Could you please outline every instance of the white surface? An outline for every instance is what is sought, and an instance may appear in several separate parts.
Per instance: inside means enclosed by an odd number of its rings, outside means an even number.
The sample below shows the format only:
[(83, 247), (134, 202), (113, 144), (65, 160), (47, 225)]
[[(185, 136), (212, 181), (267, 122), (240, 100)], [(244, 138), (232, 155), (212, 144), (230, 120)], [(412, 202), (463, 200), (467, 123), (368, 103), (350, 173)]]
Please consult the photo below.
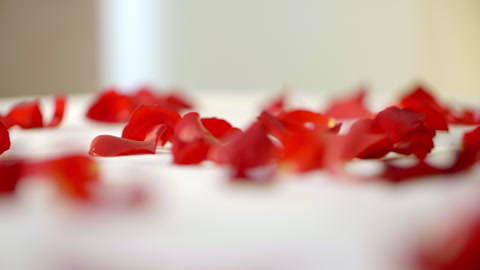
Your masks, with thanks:
[[(42, 183), (34, 182), (22, 186), (18, 199), (14, 202), (0, 201), (0, 269), (86, 269), (90, 270), (127, 269), (276, 269), (363, 269), (367, 270), (410, 269), (404, 260), (421, 236), (467, 213), (478, 200), (478, 169), (451, 177), (453, 181), (434, 179), (396, 186), (380, 183), (355, 183), (347, 179), (334, 179), (320, 171), (301, 176), (281, 175), (274, 185), (265, 187), (249, 185), (231, 185), (226, 177), (226, 170), (207, 163), (197, 166), (173, 166), (169, 154), (159, 154), (108, 158), (98, 158), (105, 181), (116, 186), (131, 182), (148, 185), (153, 199), (146, 207), (138, 209), (109, 208), (93, 210), (71, 205), (57, 198), (51, 188)], [(75, 97), (70, 99), (65, 122), (57, 129), (33, 130), (11, 129), (12, 148), (2, 156), (49, 157), (63, 153), (74, 152), (87, 153), (91, 139), (100, 134), (120, 135), (122, 125), (97, 124), (86, 120), (84, 115), (89, 97)], [(240, 94), (234, 95), (219, 95), (212, 93), (198, 97), (200, 115), (222, 117), (243, 128), (255, 117), (261, 103), (269, 96)], [(319, 97), (305, 98), (307, 105), (314, 106)], [(447, 148), (449, 143), (459, 138), (454, 136), (440, 142)], [(11, 102), (4, 101), (1, 105), (2, 113)], [(371, 168), (369, 162), (360, 164), (360, 169)]]

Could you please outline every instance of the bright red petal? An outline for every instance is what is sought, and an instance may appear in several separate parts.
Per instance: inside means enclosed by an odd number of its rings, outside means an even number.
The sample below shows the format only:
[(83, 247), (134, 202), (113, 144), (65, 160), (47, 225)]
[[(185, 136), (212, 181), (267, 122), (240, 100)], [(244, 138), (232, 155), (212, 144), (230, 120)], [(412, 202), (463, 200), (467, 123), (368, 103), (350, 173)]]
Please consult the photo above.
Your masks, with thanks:
[(293, 111), (283, 112), (278, 115), (278, 118), (287, 130), (294, 132), (299, 132), (313, 130), (324, 130), (330, 128), (334, 122), (332, 119), (321, 114), (306, 110), (291, 110)]
[(35, 128), (39, 128), (43, 127), (43, 117), (39, 105), (38, 101), (37, 101), (18, 103), (20, 104), (15, 105), (5, 117), (6, 123), (4, 123), (7, 129), (13, 126), (17, 125), (25, 129)]
[(9, 132), (2, 122), (0, 122), (0, 154), (1, 154), (9, 149), (10, 149), (11, 144), (9, 134)]
[(201, 118), (201, 122), (204, 127), (216, 138), (219, 139), (232, 133), (232, 132), (236, 132), (239, 130), (236, 128), (232, 127), (232, 125), (226, 121), (222, 119), (214, 118)]
[(280, 159), (281, 164), (289, 170), (297, 172), (306, 172), (311, 170), (323, 168), (324, 166), (324, 160), (326, 144), (326, 136), (324, 132), (311, 131), (307, 132), (291, 132), (286, 134), (282, 142), (283, 146), (282, 156)]
[(132, 105), (131, 99), (129, 96), (118, 93), (115, 89), (109, 89), (109, 90), (102, 92), (95, 102), (90, 106), (87, 112), (86, 116), (91, 119), (102, 122), (118, 123), (122, 122), (126, 122), (129, 118), (131, 113), (134, 108)]
[(51, 160), (32, 162), (26, 166), (26, 174), (44, 176), (54, 180), (62, 194), (73, 199), (90, 201), (93, 197), (92, 190), (93, 185), (99, 182), (99, 173), (97, 163), (91, 157), (79, 155), (73, 155)]
[(156, 149), (156, 145), (155, 141), (138, 141), (126, 139), (108, 135), (99, 135), (92, 141), (89, 152), (90, 155), (107, 157), (127, 155), (144, 154), (155, 154)]
[(338, 119), (346, 119), (363, 117), (369, 114), (371, 112), (365, 107), (364, 101), (366, 94), (366, 90), (361, 89), (354, 95), (350, 97), (346, 97), (337, 99), (332, 102), (326, 111), (324, 115)]
[(141, 141), (145, 140), (149, 132), (153, 127), (160, 125), (167, 125), (168, 129), (162, 135), (160, 139), (160, 145), (164, 145), (170, 138), (173, 133), (173, 128), (180, 118), (180, 115), (176, 112), (164, 108), (158, 107), (154, 107), (141, 105), (133, 112), (127, 124), (124, 128), (122, 134), (122, 138), (134, 140)]
[(46, 127), (55, 127), (59, 125), (62, 121), (64, 116), (66, 104), (66, 97), (64, 96), (59, 96), (55, 97), (55, 108), (53, 117), (49, 124), (46, 125)]

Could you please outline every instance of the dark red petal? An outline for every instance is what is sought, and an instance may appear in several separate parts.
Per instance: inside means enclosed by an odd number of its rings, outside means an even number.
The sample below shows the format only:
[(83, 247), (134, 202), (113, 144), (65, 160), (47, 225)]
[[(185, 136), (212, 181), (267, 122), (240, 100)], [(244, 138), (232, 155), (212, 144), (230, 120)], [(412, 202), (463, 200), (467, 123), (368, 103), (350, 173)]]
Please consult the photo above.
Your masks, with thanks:
[(435, 98), (421, 86), (417, 86), (413, 91), (405, 96), (400, 100), (399, 107), (403, 109), (408, 109), (424, 115), (424, 119), (426, 124), (431, 128), (435, 130), (448, 130), (447, 113), (449, 112), (442, 106), (441, 106)]
[(14, 193), (18, 183), (22, 176), (23, 161), (0, 160), (0, 194), (12, 194)]
[(132, 104), (131, 99), (129, 96), (118, 93), (115, 89), (109, 89), (109, 90), (102, 92), (95, 102), (90, 106), (87, 112), (86, 116), (91, 119), (97, 121), (115, 123), (126, 122), (129, 118), (134, 108)]
[[(363, 150), (357, 153), (356, 157), (364, 159), (375, 159), (380, 158), (384, 156), (391, 151), (392, 147), (391, 142), (387, 134), (377, 127), (374, 120), (370, 119), (360, 119), (355, 122), (351, 127), (348, 134), (349, 138), (352, 142), (355, 141), (357, 136), (362, 138), (372, 136), (373, 141), (368, 140), (369, 143), (365, 143), (365, 142), (361, 140), (357, 140), (360, 145), (365, 144)], [(376, 140), (377, 136), (382, 136), (382, 139)]]
[(92, 155), (108, 157), (117, 156), (127, 155), (144, 154), (155, 154), (156, 149), (156, 145), (155, 141), (138, 141), (126, 139), (108, 135), (100, 135), (93, 139), (90, 147), (89, 154)]
[(350, 97), (346, 97), (337, 99), (332, 102), (324, 114), (327, 116), (332, 117), (338, 119), (342, 119), (357, 118), (365, 116), (371, 112), (365, 107), (364, 101), (366, 94), (366, 90), (362, 89)]
[(9, 149), (10, 149), (11, 144), (9, 134), (9, 132), (2, 122), (0, 122), (0, 154), (1, 154)]
[(7, 129), (13, 126), (17, 125), (24, 129), (37, 128), (43, 127), (43, 117), (39, 105), (38, 101), (36, 101), (20, 103), (14, 106), (6, 116), (6, 123), (4, 123)]
[(66, 96), (57, 96), (54, 101), (55, 103), (54, 115), (53, 115), (52, 119), (49, 124), (46, 125), (46, 127), (55, 127), (59, 125), (62, 121), (64, 116), (66, 104)]
[(25, 175), (38, 175), (46, 177), (55, 181), (61, 193), (66, 196), (73, 199), (90, 201), (93, 197), (92, 190), (92, 185), (99, 183), (99, 172), (97, 164), (91, 157), (80, 155), (71, 155), (55, 159), (42, 161), (32, 162), (25, 166)]
[(220, 139), (225, 136), (229, 134), (238, 130), (237, 128), (232, 127), (232, 125), (226, 121), (222, 119), (214, 118), (201, 118), (201, 122), (202, 124), (215, 138)]
[(291, 110), (293, 111), (283, 112), (278, 115), (278, 118), (282, 123), (288, 131), (298, 132), (312, 130), (324, 130), (330, 128), (334, 123), (333, 119), (325, 116), (321, 114), (306, 110)]
[(392, 146), (392, 150), (401, 154), (414, 154), (419, 158), (423, 158), (430, 152), (433, 147), (433, 138), (435, 135), (435, 131), (426, 125), (421, 114), (405, 109), (400, 109), (396, 107), (390, 107), (377, 114), (373, 124), (388, 135)]
[(467, 224), (460, 226), (454, 231), (449, 231), (447, 237), (442, 241), (436, 241), (437, 245), (435, 246), (428, 246), (420, 251), (418, 255), (418, 263), (421, 269), (430, 270), (473, 270), (480, 269), (480, 257), (478, 256), (480, 253), (480, 218), (476, 217)]
[(124, 128), (122, 134), (122, 138), (134, 140), (141, 141), (145, 140), (148, 133), (154, 127), (160, 125), (167, 125), (168, 129), (162, 135), (160, 139), (160, 145), (164, 145), (170, 138), (173, 133), (173, 128), (180, 118), (180, 116), (177, 112), (169, 110), (164, 108), (147, 106), (141, 105), (133, 112), (127, 124)]

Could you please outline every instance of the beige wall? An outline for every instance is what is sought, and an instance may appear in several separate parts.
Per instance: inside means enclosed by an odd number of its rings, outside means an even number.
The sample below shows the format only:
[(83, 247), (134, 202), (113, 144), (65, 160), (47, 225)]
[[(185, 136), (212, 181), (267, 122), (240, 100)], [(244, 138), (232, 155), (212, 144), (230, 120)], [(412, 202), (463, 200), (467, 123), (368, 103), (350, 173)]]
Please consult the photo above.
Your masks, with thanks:
[(0, 0), (0, 96), (86, 92), (92, 92), (97, 88), (96, 40), (96, 23), (95, 0)]
[[(342, 0), (165, 0), (167, 4), (166, 58), (152, 60), (164, 62), (166, 69), (166, 84), (182, 86), (188, 89), (237, 89), (256, 88), (279, 89), (284, 85), (326, 91), (348, 90), (359, 84), (366, 84), (378, 91), (398, 91), (419, 79), (448, 95), (480, 95), (480, 0), (453, 1), (448, 0), (404, 1), (367, 0), (363, 1)], [(0, 96), (35, 94), (93, 92), (100, 86), (97, 51), (97, 0), (0, 0)]]

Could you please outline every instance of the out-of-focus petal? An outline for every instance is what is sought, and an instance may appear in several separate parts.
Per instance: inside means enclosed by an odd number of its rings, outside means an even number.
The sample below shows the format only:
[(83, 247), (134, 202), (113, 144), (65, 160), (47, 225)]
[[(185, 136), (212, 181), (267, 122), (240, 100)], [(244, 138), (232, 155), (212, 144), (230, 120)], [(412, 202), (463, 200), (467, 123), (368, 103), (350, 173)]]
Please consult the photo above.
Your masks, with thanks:
[(377, 114), (374, 120), (375, 121), (375, 125), (388, 135), (392, 144), (392, 151), (402, 154), (413, 154), (422, 160), (430, 152), (433, 147), (433, 138), (435, 135), (435, 131), (427, 126), (422, 115), (418, 113), (405, 109), (400, 109), (396, 107), (390, 107)]
[(220, 139), (225, 136), (227, 136), (232, 133), (234, 132), (238, 132), (239, 130), (238, 128), (234, 128), (230, 123), (222, 119), (214, 118), (201, 118), (201, 122), (202, 124), (215, 138)]
[(122, 138), (130, 139), (132, 140), (143, 141), (147, 136), (149, 131), (154, 127), (160, 125), (165, 125), (169, 128), (164, 132), (159, 140), (159, 145), (164, 145), (170, 138), (173, 133), (173, 129), (176, 124), (181, 117), (177, 112), (166, 109), (161, 107), (157, 107), (147, 106), (141, 105), (133, 112), (127, 124), (124, 128), (122, 134)]
[[(222, 163), (230, 165), (233, 170), (233, 175), (231, 176), (235, 179), (241, 178), (246, 179), (252, 178), (252, 170), (258, 168), (272, 164), (275, 152), (273, 143), (268, 137), (265, 127), (258, 122), (254, 122), (244, 133), (237, 133), (231, 137), (227, 143), (222, 146), (219, 159)], [(269, 179), (260, 179), (264, 181)]]
[(89, 201), (93, 199), (92, 189), (94, 185), (98, 183), (100, 179), (98, 166), (94, 159), (90, 157), (81, 155), (70, 155), (55, 159), (30, 162), (25, 168), (24, 173), (26, 175), (35, 175), (45, 177), (52, 179), (59, 189), (62, 195), (76, 200)]
[(371, 112), (367, 108), (364, 103), (365, 98), (367, 93), (365, 89), (361, 89), (353, 95), (348, 97), (344, 97), (333, 100), (327, 109), (324, 114), (327, 116), (332, 117), (338, 119), (343, 119), (358, 118), (363, 117), (369, 114)]
[(46, 125), (44, 126), (49, 127), (55, 127), (59, 125), (62, 121), (65, 113), (66, 104), (66, 100), (67, 100), (66, 96), (57, 96), (54, 101), (55, 105), (54, 114), (51, 121)]
[(155, 154), (156, 149), (156, 145), (155, 141), (138, 141), (122, 138), (117, 137), (109, 135), (100, 135), (92, 140), (89, 152), (90, 155), (107, 157), (127, 155), (144, 154)]
[(94, 102), (89, 108), (87, 112), (86, 116), (90, 119), (102, 122), (118, 123), (125, 122), (129, 119), (131, 113), (134, 108), (132, 104), (131, 99), (129, 96), (119, 93), (114, 89), (108, 89), (100, 94)]
[(200, 118), (199, 114), (195, 112), (192, 112), (187, 114), (181, 119), (178, 122), (175, 127), (172, 142), (172, 154), (174, 159), (174, 163), (179, 164), (198, 164), (207, 158), (208, 153), (210, 146), (210, 144), (216, 141), (215, 137), (204, 127)]
[(324, 130), (333, 127), (334, 124), (334, 120), (322, 114), (313, 112), (308, 110), (302, 110), (300, 109), (279, 113), (278, 118), (288, 131), (299, 132), (313, 130)]
[(5, 118), (6, 123), (4, 122), (5, 127), (8, 129), (13, 126), (17, 125), (24, 129), (39, 128), (43, 127), (43, 117), (40, 109), (38, 100), (30, 102), (23, 102), (16, 105), (9, 111)]
[(403, 109), (408, 109), (424, 115), (424, 119), (426, 124), (431, 128), (435, 130), (448, 130), (448, 124), (446, 116), (448, 112), (433, 96), (432, 94), (425, 90), (423, 86), (416, 86), (413, 91), (409, 93), (402, 98), (399, 103), (399, 107)]
[(10, 139), (9, 132), (2, 122), (0, 122), (0, 154), (1, 154), (9, 149), (10, 149), (11, 144)]
[(23, 162), (15, 160), (16, 161), (8, 160), (0, 160), (0, 194), (12, 194), (15, 192), (17, 185), (21, 178), (22, 174)]

